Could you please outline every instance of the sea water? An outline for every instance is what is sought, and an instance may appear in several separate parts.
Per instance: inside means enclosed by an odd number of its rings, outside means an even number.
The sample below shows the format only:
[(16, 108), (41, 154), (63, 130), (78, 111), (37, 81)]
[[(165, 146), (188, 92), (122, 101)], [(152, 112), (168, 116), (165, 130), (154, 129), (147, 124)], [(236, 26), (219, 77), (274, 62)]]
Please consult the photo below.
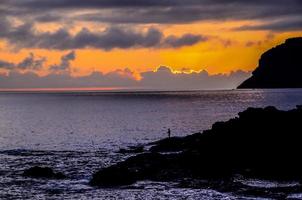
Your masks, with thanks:
[[(0, 92), (0, 199), (126, 199), (165, 199), (169, 198), (178, 199), (230, 199), (243, 198), (228, 194), (223, 194), (213, 190), (177, 188), (173, 183), (140, 182), (130, 187), (122, 188), (101, 189), (90, 187), (88, 183), (93, 173), (99, 169), (125, 159), (129, 156), (116, 153), (120, 149), (131, 145), (144, 144), (167, 137), (167, 131), (170, 127), (172, 136), (183, 136), (209, 129), (215, 121), (224, 121), (237, 116), (238, 113), (249, 107), (263, 107), (271, 105), (280, 109), (289, 110), (302, 103), (302, 89), (283, 89), (281, 90), (249, 90), (160, 92), (133, 91), (105, 92), (92, 91), (78, 92), (15, 92)], [(36, 165), (49, 166), (66, 174), (69, 178), (65, 180), (48, 180), (24, 178), (22, 174), (23, 170)]]

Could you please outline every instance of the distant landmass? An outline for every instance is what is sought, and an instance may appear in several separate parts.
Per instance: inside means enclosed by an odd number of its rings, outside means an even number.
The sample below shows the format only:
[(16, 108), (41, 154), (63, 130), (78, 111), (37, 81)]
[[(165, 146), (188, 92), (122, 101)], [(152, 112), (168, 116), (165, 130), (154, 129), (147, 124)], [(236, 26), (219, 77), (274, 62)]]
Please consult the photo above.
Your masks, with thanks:
[(264, 53), (261, 57), (259, 61), (259, 65), (253, 73), (251, 77), (245, 81), (238, 87), (239, 89), (244, 88), (302, 88), (302, 37), (301, 37), (287, 39), (284, 43), (273, 48)]

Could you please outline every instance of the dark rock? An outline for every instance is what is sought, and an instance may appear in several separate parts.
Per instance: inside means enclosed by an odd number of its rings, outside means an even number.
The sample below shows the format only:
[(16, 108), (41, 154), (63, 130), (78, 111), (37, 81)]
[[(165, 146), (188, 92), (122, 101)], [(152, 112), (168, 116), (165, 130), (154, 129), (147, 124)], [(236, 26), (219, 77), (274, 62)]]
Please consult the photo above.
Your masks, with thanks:
[(43, 167), (35, 166), (25, 170), (23, 174), (25, 176), (35, 178), (39, 178), (56, 179), (63, 179), (67, 177), (62, 173), (61, 172), (55, 173), (52, 169), (48, 167)]
[(121, 148), (117, 153), (126, 154), (135, 154), (144, 152), (144, 146), (129, 146), (128, 149)]
[[(299, 105), (296, 109), (285, 111), (281, 111), (273, 107), (259, 108), (250, 108), (238, 114), (239, 116), (228, 121), (214, 123), (211, 129), (206, 131), (181, 138), (169, 138), (153, 143), (155, 146), (151, 148), (153, 153), (146, 153), (131, 157), (125, 161), (101, 170), (93, 175), (91, 184), (105, 187), (128, 184), (141, 180), (170, 181), (177, 181), (186, 178), (210, 180), (212, 182), (225, 180), (229, 180), (235, 175), (240, 175), (251, 178), (274, 180), (298, 181), (302, 180), (302, 163), (300, 160), (302, 149), (301, 140), (302, 142), (302, 110)], [(169, 154), (160, 154), (155, 152), (169, 152)]]
[(194, 145), (198, 144), (199, 140), (199, 137), (200, 133), (196, 133), (196, 134), (191, 135), (184, 138), (180, 137), (176, 137), (166, 138), (162, 140), (151, 143), (149, 144), (151, 145), (155, 145), (150, 148), (150, 151), (155, 152), (175, 152), (182, 151), (186, 149), (191, 148), (193, 144)]
[(301, 57), (302, 47), (302, 37), (287, 39), (286, 42), (271, 49), (266, 52), (261, 56), (258, 67), (256, 69), (253, 73), (252, 77), (243, 82), (238, 88), (302, 88), (302, 61)]
[(141, 154), (130, 158), (125, 161), (112, 166), (111, 167), (102, 169), (94, 174), (92, 179), (90, 182), (91, 185), (95, 185), (109, 187), (130, 184), (134, 183), (138, 180), (148, 179), (155, 176), (160, 171), (163, 166), (167, 164), (167, 160), (165, 156), (155, 153), (147, 153)]

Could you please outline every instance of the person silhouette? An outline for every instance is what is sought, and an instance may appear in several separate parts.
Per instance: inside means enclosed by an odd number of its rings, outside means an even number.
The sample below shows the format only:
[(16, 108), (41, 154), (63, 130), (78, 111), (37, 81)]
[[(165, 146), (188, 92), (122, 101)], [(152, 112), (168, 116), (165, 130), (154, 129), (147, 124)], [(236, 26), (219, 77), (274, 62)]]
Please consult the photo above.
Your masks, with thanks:
[(171, 132), (170, 127), (167, 132), (168, 136), (169, 139), (171, 136)]

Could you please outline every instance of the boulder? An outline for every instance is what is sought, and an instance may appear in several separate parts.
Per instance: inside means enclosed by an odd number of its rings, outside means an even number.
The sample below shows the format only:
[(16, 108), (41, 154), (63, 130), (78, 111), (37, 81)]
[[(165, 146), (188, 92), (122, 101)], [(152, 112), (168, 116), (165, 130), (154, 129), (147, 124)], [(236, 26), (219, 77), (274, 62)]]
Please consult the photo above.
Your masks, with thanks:
[(127, 185), (134, 183), (139, 180), (152, 179), (162, 178), (156, 175), (162, 175), (162, 171), (167, 169), (171, 163), (168, 162), (169, 158), (166, 156), (161, 155), (157, 153), (144, 153), (130, 158), (123, 162), (117, 164), (110, 167), (106, 168), (100, 170), (94, 174), (90, 184), (96, 186), (109, 187)]
[(34, 178), (38, 178), (55, 179), (63, 179), (67, 177), (62, 173), (61, 172), (55, 173), (52, 169), (48, 167), (43, 167), (35, 166), (25, 170), (23, 174), (25, 176)]

